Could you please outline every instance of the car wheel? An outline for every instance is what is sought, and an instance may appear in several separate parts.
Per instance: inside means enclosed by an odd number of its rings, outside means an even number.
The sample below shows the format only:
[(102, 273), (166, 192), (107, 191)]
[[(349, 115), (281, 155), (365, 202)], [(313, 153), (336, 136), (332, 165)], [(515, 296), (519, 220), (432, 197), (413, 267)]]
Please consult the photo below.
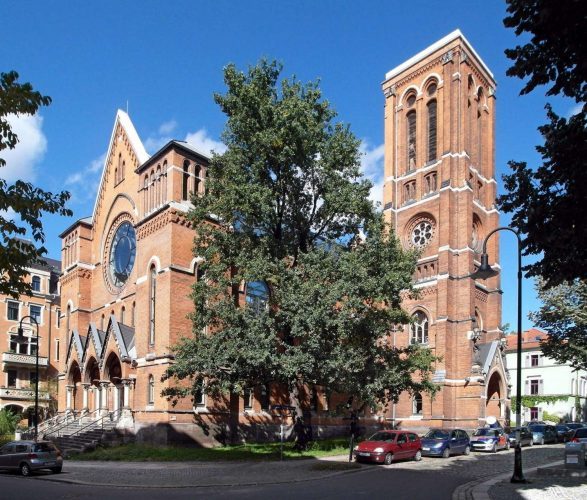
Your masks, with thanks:
[(386, 465), (390, 465), (392, 463), (393, 459), (393, 454), (391, 453), (387, 453), (385, 456), (384, 460), (384, 464)]
[(29, 464), (25, 463), (22, 463), (19, 468), (21, 475), (26, 477), (30, 475), (31, 474), (31, 470)]
[(464, 451), (464, 455), (468, 455), (466, 456), (470, 455), (470, 451), (471, 451), (469, 446), (466, 446), (465, 450)]
[(492, 449), (491, 448), (491, 453), (496, 453), (497, 451), (497, 445), (498, 444), (494, 443)]
[(505, 447), (506, 451), (510, 449), (510, 445), (509, 441), (506, 441), (506, 445)]
[(62, 472), (62, 468), (60, 465), (59, 467), (55, 467), (50, 470), (55, 474), (58, 474)]
[(444, 449), (442, 455), (443, 458), (449, 458), (450, 456), (450, 450), (448, 447)]
[(421, 461), (422, 459), (422, 454), (421, 450), (418, 450), (415, 455), (414, 458), (415, 461)]

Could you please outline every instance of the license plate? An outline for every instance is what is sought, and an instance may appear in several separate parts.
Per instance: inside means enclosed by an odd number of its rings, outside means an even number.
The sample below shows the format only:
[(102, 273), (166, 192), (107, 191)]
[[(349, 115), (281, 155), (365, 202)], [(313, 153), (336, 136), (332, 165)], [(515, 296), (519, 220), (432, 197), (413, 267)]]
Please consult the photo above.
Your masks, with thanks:
[(357, 452), (357, 455), (362, 456), (366, 456), (364, 457), (370, 456), (370, 453), (368, 452)]
[(45, 462), (45, 465), (48, 466), (54, 466), (55, 464), (55, 462)]
[(424, 451), (428, 451), (431, 449), (428, 447), (423, 447), (422, 450)]

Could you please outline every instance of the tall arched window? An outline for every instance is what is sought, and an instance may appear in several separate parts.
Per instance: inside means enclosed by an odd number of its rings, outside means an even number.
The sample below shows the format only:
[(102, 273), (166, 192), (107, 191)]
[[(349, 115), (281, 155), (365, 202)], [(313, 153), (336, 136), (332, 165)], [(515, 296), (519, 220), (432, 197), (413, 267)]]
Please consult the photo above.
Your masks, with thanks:
[(105, 315), (103, 314), (101, 315), (100, 330), (103, 331), (104, 331), (105, 319)]
[(428, 319), (426, 315), (421, 311), (417, 311), (413, 316), (413, 321), (410, 327), (411, 334), (410, 337), (410, 344), (428, 344)]
[(150, 175), (149, 190), (149, 202), (150, 210), (154, 210), (156, 201), (155, 198), (155, 172), (151, 171)]
[(148, 175), (145, 175), (143, 183), (143, 199), (144, 211), (146, 214), (149, 210), (148, 201)]
[(122, 164), (120, 171), (120, 181), (124, 180), (125, 176), (125, 161), (123, 161)]
[(186, 160), (183, 165), (182, 189), (182, 199), (184, 200), (188, 200), (189, 198), (188, 185), (189, 187), (189, 162)]
[(154, 405), (155, 387), (154, 379), (153, 375), (149, 375), (148, 382), (148, 404), (150, 405)]
[(256, 281), (247, 283), (246, 290), (246, 303), (257, 315), (266, 309), (269, 298), (269, 290), (266, 284), (260, 281)]
[(131, 326), (134, 327), (135, 327), (135, 323), (136, 307), (136, 303), (134, 302), (132, 303), (131, 314)]
[(421, 415), (423, 412), (423, 402), (422, 397), (420, 393), (416, 393), (413, 395), (412, 406), (413, 404), (412, 413), (415, 415)]
[(156, 206), (160, 206), (162, 202), (162, 186), (161, 167), (159, 166), (157, 167), (156, 176), (156, 186), (157, 184), (156, 193)]
[(66, 327), (67, 335), (69, 338), (70, 331), (70, 327), (71, 309), (71, 305), (69, 305), (67, 306), (66, 315)]
[(412, 111), (407, 114), (406, 118), (407, 128), (407, 159), (408, 171), (415, 170), (416, 166), (416, 111)]
[(125, 308), (126, 307), (122, 306), (120, 314), (120, 323), (125, 324)]
[(428, 144), (427, 161), (432, 161), (436, 159), (437, 155), (437, 100), (432, 100), (427, 104), (428, 126)]
[(480, 88), (478, 92), (477, 128), (477, 167), (479, 172), (484, 173), (483, 166), (483, 127), (482, 110), (484, 97), (483, 96), (483, 90)]
[(195, 184), (194, 187), (194, 191), (197, 195), (200, 191), (201, 181), (201, 167), (197, 164), (194, 169), (194, 180)]
[(123, 178), (122, 169), (122, 160), (121, 153), (119, 153), (118, 160), (117, 168), (115, 170), (115, 183), (117, 183)]
[(152, 346), (155, 342), (155, 337), (156, 315), (156, 269), (154, 265), (150, 269), (150, 289), (149, 312), (149, 342)]

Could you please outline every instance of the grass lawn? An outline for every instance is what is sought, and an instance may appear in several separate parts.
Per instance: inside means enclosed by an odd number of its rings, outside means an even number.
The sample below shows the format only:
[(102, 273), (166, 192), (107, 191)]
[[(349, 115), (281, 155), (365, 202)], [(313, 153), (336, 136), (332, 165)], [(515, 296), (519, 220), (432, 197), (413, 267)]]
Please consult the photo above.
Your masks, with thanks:
[[(136, 461), (220, 461), (243, 460), (280, 460), (280, 443), (262, 443), (260, 444), (250, 444), (212, 448), (204, 448), (185, 446), (157, 446), (138, 444), (131, 444), (106, 448), (98, 448), (94, 451), (81, 454), (71, 455), (70, 460)], [(284, 459), (290, 460), (294, 459), (309, 458), (348, 454), (348, 440), (342, 439), (330, 439), (328, 440), (316, 441), (311, 444), (308, 450), (300, 452), (293, 449), (293, 443), (289, 442), (284, 443), (283, 452)]]

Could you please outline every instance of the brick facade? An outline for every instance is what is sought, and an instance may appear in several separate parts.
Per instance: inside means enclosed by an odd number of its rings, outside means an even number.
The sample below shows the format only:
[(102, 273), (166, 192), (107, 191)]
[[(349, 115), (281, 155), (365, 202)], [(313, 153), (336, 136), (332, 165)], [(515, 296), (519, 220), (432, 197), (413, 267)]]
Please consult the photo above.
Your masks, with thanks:
[[(422, 328), (406, 327), (394, 333), (395, 342), (400, 346), (415, 341), (422, 342), (442, 359), (436, 364), (435, 380), (442, 386), (440, 392), (432, 399), (424, 395), (421, 404), (412, 395), (404, 394), (386, 416), (404, 427), (455, 426), (473, 429), (489, 415), (502, 419), (507, 417), (507, 380), (501, 354), (501, 291), (498, 277), (477, 282), (469, 276), (476, 269), (484, 236), (498, 225), (499, 217), (495, 206), (496, 186), (494, 162), (495, 82), (491, 73), (461, 33), (457, 30), (388, 73), (383, 84), (385, 107), (384, 213), (404, 245), (421, 250), (415, 277), (419, 297), (404, 300), (404, 308), (419, 318)], [(487, 242), (491, 263), (498, 260), (498, 238), (496, 234)], [(428, 338), (422, 339), (426, 327)]]

